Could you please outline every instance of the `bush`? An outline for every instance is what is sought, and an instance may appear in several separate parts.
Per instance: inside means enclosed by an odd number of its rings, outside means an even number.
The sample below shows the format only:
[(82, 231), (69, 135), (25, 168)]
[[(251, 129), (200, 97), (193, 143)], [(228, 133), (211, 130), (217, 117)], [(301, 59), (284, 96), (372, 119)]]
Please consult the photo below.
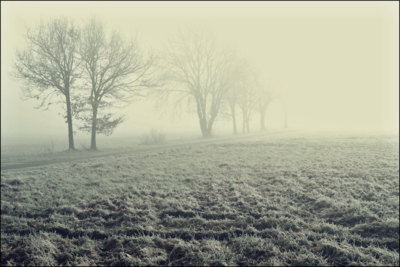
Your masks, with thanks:
[(140, 144), (146, 145), (157, 144), (163, 144), (165, 141), (165, 135), (162, 131), (154, 129), (150, 129), (152, 130), (148, 133), (150, 134), (143, 135), (140, 139)]

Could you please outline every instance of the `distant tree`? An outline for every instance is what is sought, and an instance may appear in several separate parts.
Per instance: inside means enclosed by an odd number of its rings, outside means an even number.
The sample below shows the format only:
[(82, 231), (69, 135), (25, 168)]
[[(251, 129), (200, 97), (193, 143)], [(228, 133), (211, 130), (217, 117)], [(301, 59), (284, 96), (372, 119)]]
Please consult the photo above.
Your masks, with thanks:
[(250, 133), (250, 120), (251, 116), (257, 108), (257, 89), (255, 81), (255, 76), (249, 64), (245, 62), (243, 62), (237, 75), (237, 82), (236, 86), (238, 87), (237, 92), (238, 90), (238, 105), (242, 112), (242, 132), (245, 133), (245, 132)]
[(263, 106), (267, 96), (266, 92), (260, 91), (263, 88), (258, 81), (257, 76), (252, 67), (246, 60), (234, 57), (232, 57), (231, 67), (229, 79), (228, 88), (223, 101), (225, 102), (230, 111), (230, 116), (232, 119), (233, 129), (233, 133), (237, 135), (236, 108), (240, 108), (242, 115), (242, 129), (243, 133), (250, 131), (250, 119), (252, 114)]
[(232, 120), (233, 133), (237, 135), (237, 123), (236, 108), (240, 99), (240, 93), (242, 81), (240, 80), (243, 78), (241, 66), (242, 66), (238, 60), (234, 58), (233, 59), (232, 68), (230, 74), (229, 83), (224, 99), (227, 104), (228, 107), (230, 112), (230, 116)]
[(236, 111), (236, 107), (239, 100), (239, 98), (238, 100), (239, 94), (237, 90), (238, 88), (237, 86), (233, 86), (231, 87), (230, 87), (227, 93), (226, 99), (229, 107), (232, 120), (233, 133), (236, 134), (237, 134), (237, 128)]
[(79, 51), (80, 57), (83, 63), (85, 76), (88, 86), (88, 97), (84, 97), (83, 101), (77, 101), (77, 116), (83, 123), (82, 129), (91, 132), (91, 143), (90, 147), (93, 151), (97, 149), (96, 138), (96, 134), (100, 133), (108, 135), (112, 133), (116, 126), (123, 122), (123, 117), (114, 117), (110, 109), (121, 103), (129, 100), (143, 88), (150, 85), (149, 79), (150, 69), (153, 61), (152, 58), (145, 60), (143, 55), (138, 48), (136, 42), (125, 43), (120, 35), (114, 32), (110, 35), (107, 35), (101, 22), (92, 19), (82, 30), (82, 35)]
[(168, 82), (164, 88), (164, 93), (168, 94), (176, 94), (180, 95), (180, 99), (188, 99), (189, 102), (194, 102), (195, 104), (200, 127), (203, 137), (208, 137), (212, 135), (212, 128), (221, 108), (223, 98), (225, 95), (228, 86), (229, 59), (226, 53), (218, 52), (214, 41), (198, 33), (193, 33), (186, 35), (182, 35), (172, 43), (166, 56), (166, 60), (164, 80)]
[(272, 91), (267, 88), (265, 84), (261, 84), (257, 81), (256, 82), (257, 86), (256, 84), (257, 89), (256, 92), (258, 105), (257, 106), (257, 111), (259, 112), (260, 116), (260, 130), (265, 132), (266, 128), (266, 123), (265, 125), (266, 117), (266, 112), (270, 104), (273, 100), (274, 99), (274, 95)]
[(243, 87), (244, 91), (241, 91), (241, 95), (239, 103), (239, 107), (241, 108), (242, 112), (242, 132), (245, 133), (249, 133), (250, 131), (250, 123), (251, 115), (253, 114), (256, 105), (255, 94), (252, 92), (254, 88), (249, 86), (250, 87)]
[(53, 95), (63, 96), (66, 107), (66, 121), (68, 125), (68, 132), (69, 150), (75, 150), (74, 141), (71, 102), (71, 89), (74, 83), (79, 76), (78, 67), (78, 62), (76, 56), (76, 47), (79, 40), (79, 31), (68, 19), (54, 19), (46, 24), (41, 24), (37, 29), (33, 30), (28, 29), (26, 36), (28, 45), (23, 51), (17, 51), (15, 76), (24, 81), (26, 86), (23, 88), (23, 92), (26, 97), (41, 100), (40, 107), (45, 107), (52, 103), (49, 102)]

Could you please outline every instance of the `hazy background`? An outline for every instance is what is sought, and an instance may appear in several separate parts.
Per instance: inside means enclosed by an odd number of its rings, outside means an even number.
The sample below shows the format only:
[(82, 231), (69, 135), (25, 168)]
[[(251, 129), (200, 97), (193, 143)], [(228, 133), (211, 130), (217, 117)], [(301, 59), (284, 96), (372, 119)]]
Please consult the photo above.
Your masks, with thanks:
[[(399, 16), (398, 3), (394, 2), (219, 2), (24, 2), (1, 2), (1, 131), (2, 141), (18, 137), (64, 138), (67, 143), (67, 125), (58, 113), (63, 110), (55, 106), (46, 111), (34, 109), (35, 101), (21, 101), (21, 84), (9, 75), (15, 61), (15, 49), (24, 47), (26, 26), (32, 27), (55, 16), (66, 16), (74, 19), (76, 23), (82, 23), (94, 16), (105, 22), (107, 27), (116, 29), (127, 37), (136, 37), (142, 49), (151, 49), (156, 53), (162, 50), (168, 40), (182, 30), (192, 29), (208, 32), (216, 38), (219, 44), (236, 50), (238, 55), (245, 57), (255, 66), (270, 88), (284, 92), (288, 103), (289, 125), (290, 129), (306, 129), (310, 130), (399, 133)], [(114, 137), (147, 132), (152, 128), (161, 129), (165, 132), (190, 132), (201, 135), (196, 114), (183, 109), (181, 117), (176, 117), (168, 107), (154, 108), (154, 102), (137, 100), (120, 112), (126, 114), (126, 121), (115, 130)], [(267, 126), (277, 129), (283, 124), (283, 112), (280, 103), (271, 106), (267, 114)], [(231, 131), (231, 121), (218, 119), (214, 130), (216, 134)], [(252, 130), (258, 130), (258, 117), (254, 116)], [(87, 137), (82, 133), (77, 131), (77, 137)]]

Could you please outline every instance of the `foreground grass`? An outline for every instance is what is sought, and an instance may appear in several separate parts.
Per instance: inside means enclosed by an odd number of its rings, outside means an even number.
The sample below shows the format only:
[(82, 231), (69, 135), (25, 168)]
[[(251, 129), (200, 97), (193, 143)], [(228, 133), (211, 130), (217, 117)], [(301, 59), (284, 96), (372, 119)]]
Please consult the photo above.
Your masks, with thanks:
[(37, 168), (1, 171), (1, 265), (394, 265), (399, 265), (399, 157), (398, 142), (392, 138), (290, 139), (282, 139), (226, 144), (205, 144), (94, 159), (78, 162), (62, 163)]

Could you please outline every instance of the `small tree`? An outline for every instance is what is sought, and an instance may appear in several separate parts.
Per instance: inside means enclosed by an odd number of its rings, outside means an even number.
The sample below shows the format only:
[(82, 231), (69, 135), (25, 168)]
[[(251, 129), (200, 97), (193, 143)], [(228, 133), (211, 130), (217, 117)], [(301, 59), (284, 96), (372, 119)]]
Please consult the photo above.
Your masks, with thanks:
[(77, 70), (78, 64), (76, 57), (76, 46), (79, 39), (79, 31), (71, 22), (66, 19), (55, 19), (46, 24), (42, 24), (35, 30), (27, 30), (26, 36), (28, 43), (27, 49), (17, 52), (16, 62), (15, 66), (16, 70), (15, 76), (21, 79), (26, 83), (23, 92), (26, 97), (36, 99), (41, 101), (39, 107), (45, 107), (49, 105), (49, 101), (53, 95), (63, 96), (66, 107), (66, 121), (68, 125), (68, 132), (69, 150), (75, 149), (74, 144), (71, 101), (71, 89), (79, 74)]
[(97, 149), (96, 138), (96, 133), (111, 134), (115, 127), (123, 121), (123, 117), (113, 117), (113, 113), (110, 112), (110, 108), (114, 107), (119, 103), (127, 101), (142, 88), (149, 85), (148, 75), (152, 60), (144, 60), (135, 42), (126, 43), (118, 33), (114, 32), (109, 36), (105, 34), (103, 24), (93, 19), (82, 29), (82, 37), (79, 51), (86, 75), (89, 96), (80, 101), (77, 107), (77, 116), (83, 123), (81, 129), (91, 132), (91, 143), (90, 147), (93, 151)]

